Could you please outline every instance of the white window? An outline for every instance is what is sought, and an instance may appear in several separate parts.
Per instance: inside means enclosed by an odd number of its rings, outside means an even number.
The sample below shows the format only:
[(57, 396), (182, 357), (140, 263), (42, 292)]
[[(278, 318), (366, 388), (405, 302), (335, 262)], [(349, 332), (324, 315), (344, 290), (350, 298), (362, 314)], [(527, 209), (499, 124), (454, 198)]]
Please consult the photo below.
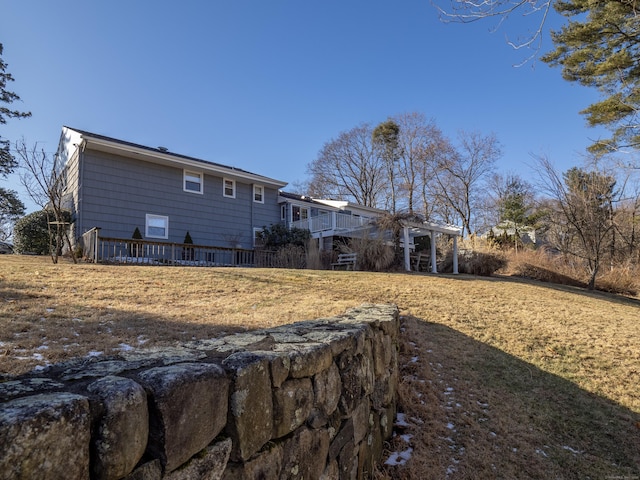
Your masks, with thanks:
[(184, 170), (183, 181), (183, 189), (187, 192), (198, 193), (203, 194), (203, 174), (201, 173)]
[(307, 207), (303, 207), (295, 205), (293, 205), (292, 208), (292, 220), (293, 222), (303, 220), (307, 220), (309, 217), (309, 210)]
[(225, 179), (223, 181), (223, 193), (224, 197), (235, 198), (236, 196), (236, 184), (235, 180)]
[(149, 238), (169, 239), (168, 238), (169, 218), (167, 216), (163, 216), (150, 214), (146, 214), (145, 232), (145, 236)]
[(264, 203), (264, 187), (260, 185), (254, 185), (253, 188), (254, 202), (260, 203)]

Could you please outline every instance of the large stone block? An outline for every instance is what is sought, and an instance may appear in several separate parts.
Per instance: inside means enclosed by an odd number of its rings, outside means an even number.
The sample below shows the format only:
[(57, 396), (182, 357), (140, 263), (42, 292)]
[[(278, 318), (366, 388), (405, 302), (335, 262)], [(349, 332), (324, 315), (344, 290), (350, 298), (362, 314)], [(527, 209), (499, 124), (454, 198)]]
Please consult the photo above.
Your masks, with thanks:
[(333, 361), (329, 368), (315, 375), (313, 380), (315, 399), (315, 404), (317, 408), (327, 415), (331, 415), (337, 407), (340, 397), (342, 389), (342, 384), (339, 369)]
[(153, 456), (162, 460), (166, 472), (172, 471), (206, 446), (223, 430), (227, 420), (229, 382), (220, 365), (185, 363), (171, 366), (153, 368), (140, 374), (140, 379), (150, 399), (150, 433), (147, 451)]
[(146, 448), (149, 430), (149, 419), (146, 394), (143, 388), (132, 380), (125, 378), (113, 376), (107, 376), (90, 384), (86, 389), (91, 393), (95, 394), (99, 400), (101, 414), (97, 422), (94, 436), (92, 440), (92, 450), (93, 454), (92, 471), (93, 478), (100, 480), (116, 480), (130, 473), (141, 458)]
[(284, 347), (288, 352), (290, 360), (290, 369), (289, 376), (292, 378), (299, 378), (310, 377), (321, 371), (327, 369), (331, 364), (333, 360), (333, 356), (330, 344), (316, 343), (299, 345), (285, 345)]
[(159, 459), (154, 459), (137, 467), (134, 471), (122, 480), (162, 480), (162, 465)]
[(49, 393), (16, 399), (3, 404), (0, 410), (0, 479), (14, 480), (23, 479), (54, 479), (71, 478), (80, 480), (89, 478), (90, 413), (88, 399), (82, 396), (69, 393)]
[(351, 356), (344, 354), (339, 357), (338, 366), (340, 370), (342, 387), (342, 394), (339, 403), (341, 413), (346, 417), (350, 416), (353, 410), (363, 396), (363, 384), (366, 378), (362, 357), (361, 355)]
[(343, 423), (337, 433), (331, 441), (328, 453), (329, 460), (337, 459), (346, 444), (353, 444), (354, 434), (354, 429), (353, 420), (350, 418)]
[(327, 460), (329, 447), (329, 436), (326, 430), (312, 430), (305, 427), (301, 427), (289, 438), (283, 444), (283, 450), (284, 454), (282, 470), (280, 478), (292, 479), (319, 479), (325, 470), (327, 464)]
[(271, 438), (273, 427), (273, 406), (272, 391), (268, 359), (250, 352), (240, 352), (232, 355), (223, 361), (223, 366), (232, 378), (232, 384), (230, 392), (230, 406), (227, 427), (227, 431), (233, 441), (233, 449), (231, 455), (233, 461), (247, 460), (264, 446)]
[(207, 447), (197, 455), (192, 458), (189, 462), (165, 476), (163, 480), (220, 480), (225, 470), (232, 446), (232, 439), (226, 439)]
[(354, 410), (352, 418), (353, 422), (354, 433), (353, 437), (356, 444), (362, 441), (368, 434), (371, 428), (370, 421), (370, 405), (367, 399), (363, 399)]
[(288, 434), (306, 422), (312, 409), (314, 399), (312, 383), (308, 377), (303, 379), (296, 379), (285, 381), (279, 389), (275, 389), (273, 393), (274, 404), (274, 413), (273, 438), (279, 438)]
[(254, 354), (267, 358), (269, 363), (272, 382), (272, 386), (278, 389), (289, 376), (290, 364), (290, 360), (288, 355), (275, 353), (270, 351), (253, 351)]
[(280, 478), (280, 473), (282, 468), (283, 454), (282, 446), (274, 443), (271, 443), (269, 448), (264, 451), (260, 452), (246, 462), (238, 464), (229, 464), (223, 475), (223, 480), (258, 480), (262, 479), (267, 480)]

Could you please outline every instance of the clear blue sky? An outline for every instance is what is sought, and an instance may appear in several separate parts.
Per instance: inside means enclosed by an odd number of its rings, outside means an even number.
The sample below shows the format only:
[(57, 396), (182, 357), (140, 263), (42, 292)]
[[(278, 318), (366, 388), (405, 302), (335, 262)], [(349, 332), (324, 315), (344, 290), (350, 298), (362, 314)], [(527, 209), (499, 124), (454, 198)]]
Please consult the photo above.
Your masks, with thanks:
[[(428, 0), (325, 0), (129, 1), (5, 0), (0, 7), (0, 43), (5, 44), (3, 57), (16, 81), (8, 86), (23, 99), (16, 107), (33, 112), (33, 117), (0, 126), (2, 136), (13, 141), (22, 138), (54, 153), (63, 124), (151, 147), (165, 146), (171, 151), (237, 167), (291, 183), (307, 179), (306, 168), (326, 141), (363, 122), (375, 124), (395, 114), (417, 111), (434, 120), (446, 136), (454, 139), (460, 129), (496, 134), (505, 151), (498, 168), (530, 177), (531, 153), (548, 155), (562, 171), (581, 162), (585, 147), (598, 135), (578, 112), (597, 99), (597, 92), (563, 81), (560, 70), (538, 62), (515, 68), (528, 54), (508, 47), (503, 29), (492, 34), (491, 23), (443, 24)], [(0, 184), (21, 191), (16, 176)], [(22, 192), (21, 199), (33, 209)], [(547, 39), (543, 51), (552, 47)]]

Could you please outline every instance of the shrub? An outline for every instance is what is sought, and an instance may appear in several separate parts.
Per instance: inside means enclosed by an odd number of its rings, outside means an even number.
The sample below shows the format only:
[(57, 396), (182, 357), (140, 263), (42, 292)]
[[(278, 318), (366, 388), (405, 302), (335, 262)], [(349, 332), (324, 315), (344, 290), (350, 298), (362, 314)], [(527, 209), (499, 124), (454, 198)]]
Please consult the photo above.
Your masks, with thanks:
[(18, 220), (14, 227), (14, 248), (16, 253), (24, 254), (28, 253), (32, 254), (45, 255), (50, 253), (50, 237), (48, 225), (49, 218), (45, 210), (41, 210), (27, 215)]
[(596, 289), (616, 294), (631, 296), (637, 296), (639, 289), (638, 272), (628, 267), (617, 267), (606, 271), (596, 279)]
[(474, 251), (463, 255), (459, 261), (459, 271), (462, 273), (468, 273), (480, 276), (490, 276), (505, 267), (507, 264), (506, 257), (499, 253)]
[(264, 248), (277, 248), (288, 245), (304, 247), (311, 237), (310, 231), (306, 229), (294, 228), (289, 229), (284, 225), (280, 224), (276, 224), (269, 227), (263, 227), (263, 231), (259, 233), (259, 235), (263, 242)]
[(357, 270), (370, 271), (387, 271), (393, 267), (396, 259), (395, 251), (392, 246), (388, 245), (382, 238), (376, 238), (363, 237), (361, 238), (352, 238), (348, 245), (339, 246), (339, 249), (344, 253), (349, 253), (356, 252), (358, 256), (356, 266)]

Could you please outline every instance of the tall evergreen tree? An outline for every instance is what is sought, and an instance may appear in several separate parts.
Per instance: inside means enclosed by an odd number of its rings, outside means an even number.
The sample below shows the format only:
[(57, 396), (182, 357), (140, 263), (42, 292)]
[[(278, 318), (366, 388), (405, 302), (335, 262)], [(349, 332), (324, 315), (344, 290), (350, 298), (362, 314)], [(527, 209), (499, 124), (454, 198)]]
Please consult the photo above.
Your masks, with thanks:
[[(14, 81), (12, 75), (6, 71), (8, 65), (2, 60), (3, 46), (0, 42), (0, 125), (6, 124), (8, 118), (23, 118), (31, 116), (31, 112), (23, 112), (16, 110), (11, 110), (8, 106), (21, 99), (16, 93), (7, 90), (7, 83)], [(0, 175), (5, 176), (12, 172), (18, 164), (10, 151), (10, 140), (3, 138), (0, 134)]]
[(542, 57), (543, 61), (555, 66), (561, 66), (565, 80), (600, 89), (603, 99), (582, 111), (591, 126), (605, 126), (613, 132), (611, 138), (596, 141), (589, 149), (594, 153), (604, 153), (625, 147), (640, 148), (640, 117), (638, 113), (640, 108), (640, 5), (637, 0), (557, 0), (553, 7), (570, 21), (558, 31), (552, 32), (555, 50)]

